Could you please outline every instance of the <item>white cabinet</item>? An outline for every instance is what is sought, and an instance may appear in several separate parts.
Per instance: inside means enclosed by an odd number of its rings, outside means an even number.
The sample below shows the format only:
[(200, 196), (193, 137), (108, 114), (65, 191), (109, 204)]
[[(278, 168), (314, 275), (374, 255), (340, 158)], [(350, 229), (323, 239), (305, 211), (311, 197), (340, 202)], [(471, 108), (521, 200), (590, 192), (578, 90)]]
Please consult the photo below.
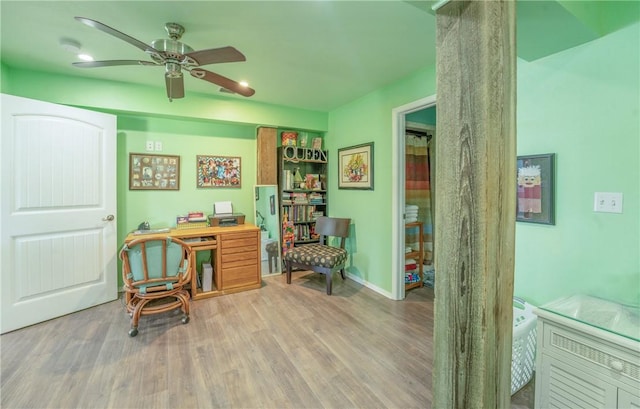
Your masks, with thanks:
[(535, 402), (536, 408), (576, 408), (581, 407), (604, 408), (640, 408), (640, 342), (633, 336), (624, 336), (608, 329), (606, 323), (599, 322), (599, 326), (589, 325), (586, 318), (587, 314), (579, 318), (571, 317), (577, 314), (557, 314), (548, 310), (537, 309), (538, 321), (538, 349), (536, 361)]

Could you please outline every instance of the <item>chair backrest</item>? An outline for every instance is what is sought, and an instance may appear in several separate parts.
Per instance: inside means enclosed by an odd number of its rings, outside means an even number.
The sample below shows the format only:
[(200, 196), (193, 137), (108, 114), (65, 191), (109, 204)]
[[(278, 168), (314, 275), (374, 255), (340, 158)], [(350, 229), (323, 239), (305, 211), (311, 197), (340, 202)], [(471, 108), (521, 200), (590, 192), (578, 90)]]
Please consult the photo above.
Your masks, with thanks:
[(119, 257), (123, 260), (123, 279), (127, 282), (136, 284), (142, 282), (167, 281), (188, 282), (190, 278), (189, 269), (189, 246), (179, 239), (167, 237), (150, 237), (137, 239), (123, 246)]
[(323, 244), (327, 244), (326, 237), (340, 237), (340, 247), (344, 249), (345, 243), (345, 239), (349, 236), (350, 218), (337, 218), (322, 216), (317, 218), (315, 226), (315, 233), (319, 235), (320, 243)]

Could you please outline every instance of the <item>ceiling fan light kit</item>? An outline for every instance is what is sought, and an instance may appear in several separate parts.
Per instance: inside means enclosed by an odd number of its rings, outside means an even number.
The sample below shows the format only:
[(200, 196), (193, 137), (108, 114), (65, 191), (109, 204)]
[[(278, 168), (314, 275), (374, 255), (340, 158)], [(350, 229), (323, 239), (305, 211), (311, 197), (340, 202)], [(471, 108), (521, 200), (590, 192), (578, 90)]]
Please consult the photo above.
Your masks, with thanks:
[(186, 70), (195, 78), (207, 81), (220, 87), (246, 97), (251, 96), (256, 92), (247, 86), (218, 74), (199, 68), (204, 65), (218, 63), (246, 61), (245, 55), (231, 46), (194, 51), (190, 46), (179, 41), (186, 30), (179, 23), (165, 23), (165, 29), (169, 35), (169, 39), (159, 39), (152, 41), (151, 46), (95, 20), (82, 17), (74, 17), (78, 21), (118, 38), (138, 48), (148, 54), (153, 61), (131, 60), (119, 60), (76, 62), (72, 65), (82, 68), (92, 68), (124, 65), (165, 66), (165, 84), (168, 97), (170, 101), (184, 97), (184, 87), (182, 69)]

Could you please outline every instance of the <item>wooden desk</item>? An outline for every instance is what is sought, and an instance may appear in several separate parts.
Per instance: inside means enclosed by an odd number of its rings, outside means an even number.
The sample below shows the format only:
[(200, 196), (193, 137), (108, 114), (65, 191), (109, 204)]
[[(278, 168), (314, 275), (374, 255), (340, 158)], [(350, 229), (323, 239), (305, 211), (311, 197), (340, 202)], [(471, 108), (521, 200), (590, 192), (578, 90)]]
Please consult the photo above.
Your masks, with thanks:
[[(145, 237), (175, 237), (187, 241), (191, 250), (190, 260), (191, 282), (191, 296), (193, 300), (260, 288), (261, 284), (260, 240), (259, 228), (251, 224), (244, 224), (239, 226), (227, 227), (214, 227), (183, 229), (172, 229), (167, 233), (140, 235), (129, 234), (124, 241), (128, 243), (135, 239)], [(197, 285), (197, 251), (210, 251), (213, 270), (213, 286), (211, 291), (204, 292)], [(200, 239), (191, 243), (189, 239)]]

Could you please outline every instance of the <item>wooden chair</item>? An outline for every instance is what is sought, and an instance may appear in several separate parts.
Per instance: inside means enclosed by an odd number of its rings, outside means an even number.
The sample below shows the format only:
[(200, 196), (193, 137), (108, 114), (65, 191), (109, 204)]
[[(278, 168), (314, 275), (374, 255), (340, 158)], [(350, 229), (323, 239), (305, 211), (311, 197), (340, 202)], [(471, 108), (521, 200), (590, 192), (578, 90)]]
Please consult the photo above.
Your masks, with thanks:
[[(335, 271), (339, 271), (343, 280), (345, 279), (344, 268), (347, 258), (347, 252), (344, 248), (346, 239), (349, 234), (350, 218), (333, 218), (324, 216), (317, 218), (315, 226), (315, 233), (319, 235), (319, 244), (309, 244), (291, 248), (284, 255), (284, 259), (286, 267), (287, 283), (291, 284), (291, 272), (294, 267), (321, 273), (326, 275), (326, 289), (327, 295), (331, 295), (332, 291), (332, 275)], [(340, 247), (331, 246), (328, 243), (327, 237), (340, 237)]]
[(190, 254), (190, 247), (180, 239), (155, 236), (136, 239), (124, 245), (120, 252), (124, 285), (126, 308), (131, 317), (131, 327), (129, 331), (129, 336), (134, 337), (138, 332), (138, 324), (140, 316), (161, 313), (179, 308), (183, 311), (182, 324), (189, 323), (189, 306), (190, 296), (185, 287), (190, 281), (191, 277), (189, 266)]

